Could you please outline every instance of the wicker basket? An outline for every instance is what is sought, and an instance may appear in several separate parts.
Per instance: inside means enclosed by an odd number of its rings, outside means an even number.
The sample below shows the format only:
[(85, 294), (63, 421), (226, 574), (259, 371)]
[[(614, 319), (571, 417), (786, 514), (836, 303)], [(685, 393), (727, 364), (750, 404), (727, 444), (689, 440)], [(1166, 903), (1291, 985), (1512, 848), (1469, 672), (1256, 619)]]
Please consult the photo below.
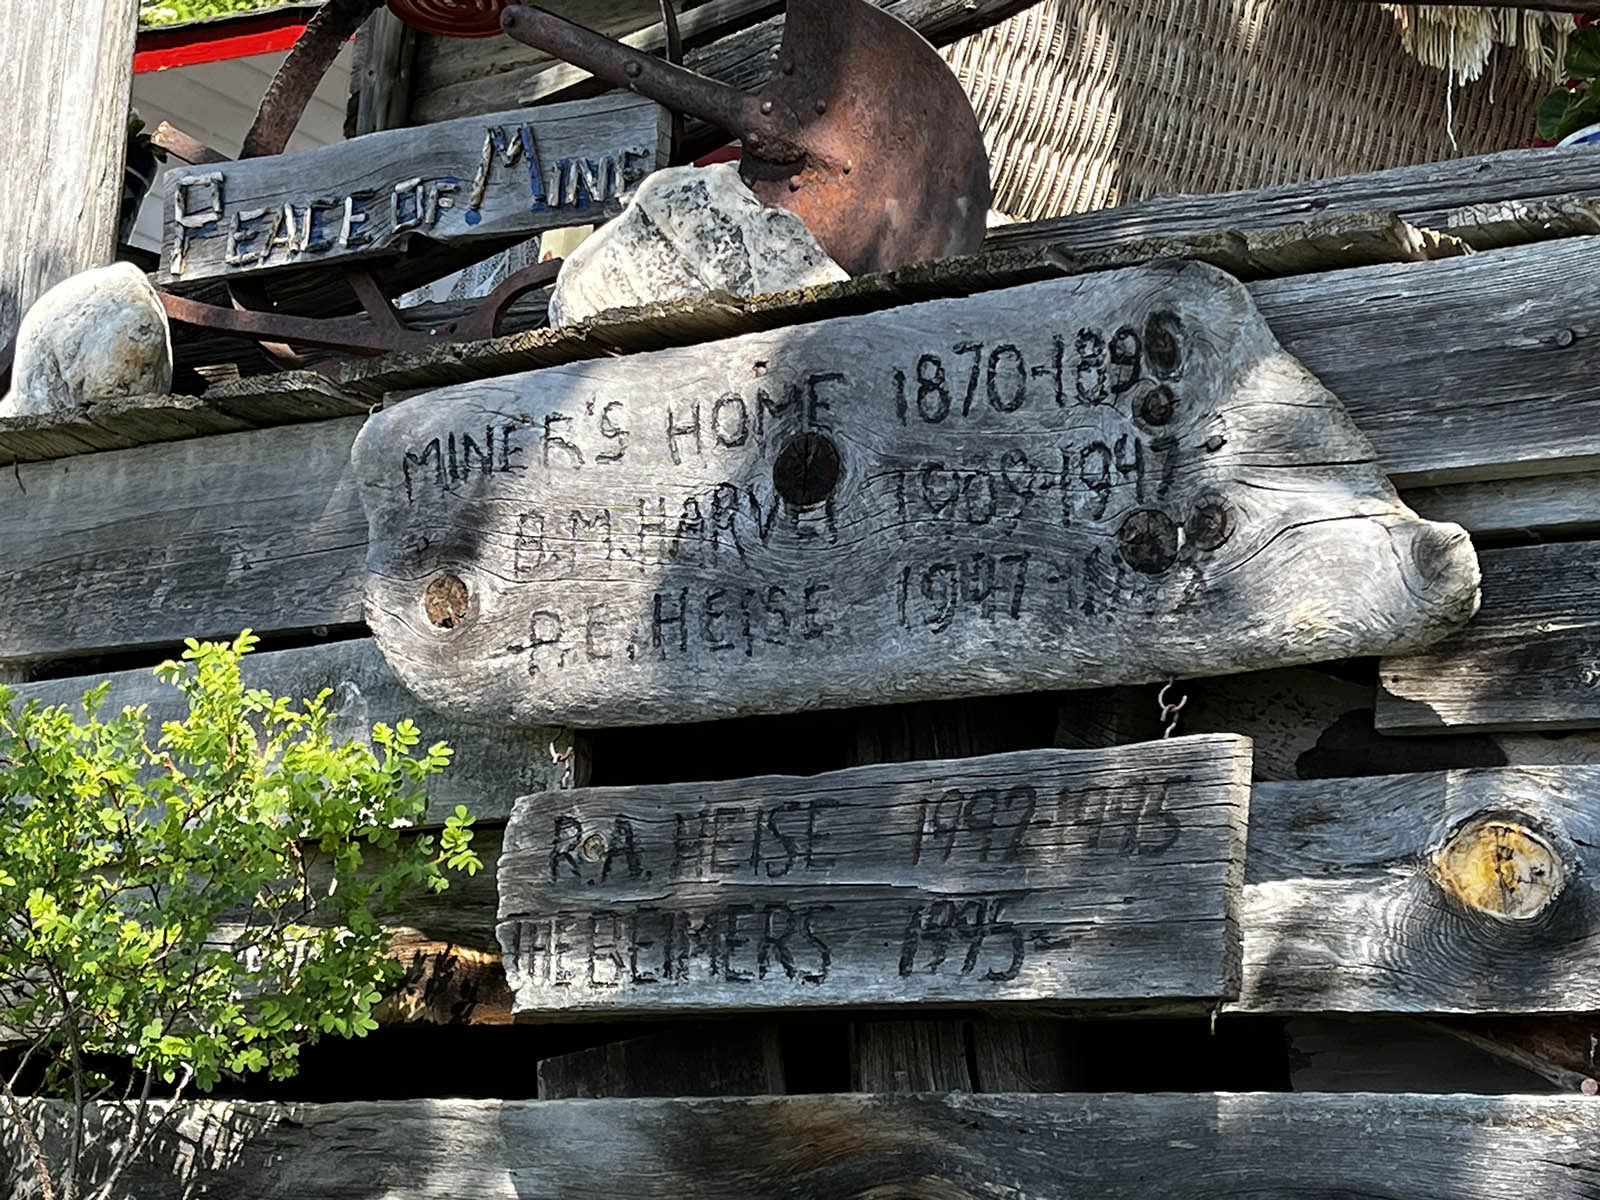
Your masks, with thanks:
[(1527, 145), (1548, 80), (1534, 78), (1519, 51), (1498, 46), (1477, 81), (1457, 87), (1447, 73), (1422, 64), (1403, 50), (1393, 15), (1372, 4), (1338, 0), (1047, 0), (1004, 23), (952, 45), (944, 53), (971, 96), (990, 149), (995, 183), (994, 208), (1013, 218), (1028, 219), (1125, 203), (1159, 193), (1224, 191), (1412, 164)]

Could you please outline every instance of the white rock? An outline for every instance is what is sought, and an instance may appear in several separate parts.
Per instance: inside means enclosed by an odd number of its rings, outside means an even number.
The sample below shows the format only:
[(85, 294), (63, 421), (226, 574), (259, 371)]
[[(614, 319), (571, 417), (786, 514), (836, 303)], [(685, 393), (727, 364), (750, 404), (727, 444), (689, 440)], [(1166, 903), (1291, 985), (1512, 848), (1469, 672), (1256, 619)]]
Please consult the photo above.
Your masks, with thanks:
[(847, 279), (846, 273), (829, 258), (800, 219), (786, 210), (764, 207), (740, 178), (736, 164), (724, 163), (704, 168), (682, 167), (659, 170), (645, 179), (623, 213), (583, 242), (563, 264), (550, 304), (551, 325), (569, 325), (606, 310), (706, 295), (718, 291), (751, 296)]
[(97, 400), (169, 392), (172, 379), (172, 351), (168, 322), (155, 290), (141, 271), (131, 263), (121, 262), (75, 274), (44, 293), (23, 316), (18, 333), (11, 390), (0, 402), (0, 417), (74, 410)]

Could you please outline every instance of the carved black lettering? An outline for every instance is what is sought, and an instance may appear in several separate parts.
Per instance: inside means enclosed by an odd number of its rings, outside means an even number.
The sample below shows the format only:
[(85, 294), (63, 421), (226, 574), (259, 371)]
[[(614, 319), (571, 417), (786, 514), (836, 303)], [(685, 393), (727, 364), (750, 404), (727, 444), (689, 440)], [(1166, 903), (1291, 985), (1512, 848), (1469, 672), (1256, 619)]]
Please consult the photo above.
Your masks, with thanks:
[(991, 408), (1001, 413), (1011, 413), (1021, 408), (1027, 401), (1027, 373), (1021, 352), (1015, 345), (1004, 344), (994, 347), (988, 356), (985, 375), (987, 400)]
[(619, 424), (612, 411), (621, 412), (625, 406), (623, 401), (612, 401), (605, 404), (601, 411), (599, 424), (602, 437), (617, 443), (614, 449), (597, 453), (595, 459), (597, 463), (617, 463), (623, 460), (627, 448), (628, 430)]
[(824, 871), (831, 869), (835, 865), (836, 857), (817, 853), (818, 845), (830, 839), (830, 834), (818, 829), (818, 814), (838, 807), (838, 800), (821, 798), (809, 801), (807, 805), (806, 846), (805, 863), (807, 870)]
[(600, 877), (603, 883), (611, 877), (615, 861), (620, 857), (628, 879), (635, 880), (642, 878), (645, 874), (641, 856), (636, 840), (632, 822), (626, 815), (619, 814), (614, 820), (612, 836), (607, 844)]
[(708, 648), (714, 652), (735, 649), (736, 643), (724, 635), (720, 625), (729, 615), (723, 605), (727, 594), (725, 589), (718, 588), (710, 591), (705, 595), (701, 607), (701, 637)]
[(982, 342), (964, 341), (952, 346), (952, 352), (957, 355), (971, 355), (971, 360), (968, 378), (962, 401), (962, 417), (969, 416), (972, 404), (982, 373), (982, 356), (983, 346)]
[(550, 413), (543, 418), (543, 435), (541, 445), (543, 467), (550, 468), (552, 451), (566, 455), (568, 465), (575, 470), (584, 464), (584, 457), (580, 449), (570, 441), (554, 432), (556, 425), (571, 423), (572, 418), (562, 413)]
[(577, 855), (584, 833), (582, 822), (571, 814), (562, 814), (555, 817), (550, 854), (550, 877), (552, 883), (559, 882), (562, 872), (562, 864), (565, 863), (572, 877), (577, 878), (582, 876)]
[(942, 361), (936, 355), (924, 354), (919, 358), (916, 370), (917, 388), (916, 404), (919, 415), (927, 423), (940, 424), (949, 413), (951, 405), (951, 395)]
[(920, 583), (922, 596), (932, 606), (931, 611), (924, 616), (924, 622), (932, 632), (941, 633), (948, 629), (952, 623), (959, 596), (959, 584), (958, 573), (955, 563), (935, 563), (924, 570)]
[(713, 557), (719, 553), (723, 540), (727, 542), (740, 562), (745, 561), (745, 554), (738, 537), (736, 519), (740, 506), (738, 487), (732, 483), (721, 483), (713, 491), (711, 509), (711, 540)]
[(794, 931), (795, 921), (793, 911), (788, 904), (775, 903), (764, 906), (762, 917), (762, 933), (757, 952), (757, 976), (761, 979), (766, 979), (772, 960), (776, 960), (788, 979), (793, 980), (796, 974), (793, 954), (788, 945), (788, 940)]
[(1075, 372), (1075, 386), (1077, 402), (1081, 404), (1098, 405), (1107, 401), (1105, 340), (1095, 329), (1085, 328), (1078, 332), (1075, 345), (1077, 360)]
[(687, 630), (686, 613), (688, 605), (688, 588), (678, 590), (675, 614), (668, 611), (663, 602), (663, 593), (655, 592), (653, 600), (651, 643), (663, 661), (667, 656), (667, 642), (663, 632), (670, 626), (676, 625), (678, 630), (677, 648), (680, 652), (687, 650)]
[(433, 438), (424, 448), (420, 455), (409, 451), (404, 452), (402, 469), (408, 502), (414, 500), (412, 469), (414, 465), (421, 472), (431, 458), (433, 465), (433, 481), (436, 487), (443, 488), (446, 482), (445, 467), (439, 438)]
[(723, 953), (722, 974), (726, 982), (750, 983), (754, 977), (750, 971), (735, 967), (734, 960), (738, 949), (749, 944), (749, 938), (741, 935), (739, 931), (739, 919), (755, 914), (754, 906), (746, 904), (729, 904), (724, 913), (723, 935), (721, 939)]
[(818, 430), (832, 430), (831, 419), (825, 419), (820, 415), (831, 410), (831, 402), (819, 395), (819, 388), (827, 384), (839, 384), (845, 382), (845, 376), (839, 372), (820, 372), (809, 375), (806, 382), (806, 424), (809, 429)]
[(1120, 395), (1141, 380), (1141, 340), (1138, 332), (1130, 326), (1124, 325), (1113, 335), (1109, 347), (1109, 386), (1113, 395)]
[(718, 398), (713, 405), (711, 415), (711, 424), (714, 436), (719, 444), (726, 448), (742, 447), (748, 440), (750, 431), (750, 417), (744, 397), (735, 392), (729, 392)]
[(1047, 377), (1051, 379), (1053, 387), (1053, 398), (1057, 407), (1064, 407), (1066, 403), (1063, 378), (1064, 370), (1065, 346), (1064, 339), (1059, 335), (1053, 335), (1052, 340), (1052, 349), (1051, 358), (1048, 364), (1036, 365), (1030, 369), (1030, 376), (1034, 378)]
[(670, 456), (674, 465), (681, 465), (682, 457), (679, 447), (679, 439), (688, 437), (692, 435), (694, 452), (697, 457), (702, 453), (700, 403), (696, 399), (691, 405), (692, 418), (681, 422), (670, 405), (666, 407), (665, 427)]
[(949, 861), (961, 825), (964, 797), (961, 791), (951, 788), (936, 798), (924, 795), (920, 802), (918, 823), (914, 835), (911, 865), (916, 866), (921, 864), (926, 853), (938, 853), (940, 864)]
[(623, 932), (623, 919), (620, 913), (612, 911), (592, 912), (589, 917), (587, 979), (590, 988), (613, 988), (620, 985), (630, 965), (621, 950), (627, 939)]
[(802, 635), (807, 640), (821, 638), (835, 627), (831, 623), (822, 617), (823, 596), (832, 591), (831, 584), (810, 583), (804, 588)]

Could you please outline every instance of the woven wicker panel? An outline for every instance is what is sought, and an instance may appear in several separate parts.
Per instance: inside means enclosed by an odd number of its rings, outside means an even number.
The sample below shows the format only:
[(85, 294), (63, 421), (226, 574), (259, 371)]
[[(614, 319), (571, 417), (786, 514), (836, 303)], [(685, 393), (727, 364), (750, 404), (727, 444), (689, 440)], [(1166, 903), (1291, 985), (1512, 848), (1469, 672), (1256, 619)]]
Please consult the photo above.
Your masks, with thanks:
[(1531, 79), (1517, 51), (1499, 47), (1480, 81), (1451, 89), (1445, 73), (1425, 66), (1402, 51), (1393, 16), (1372, 4), (1335, 0), (1046, 0), (1016, 17), (948, 47), (944, 53), (971, 97), (990, 149), (997, 209), (1022, 220), (1119, 204), (1162, 193), (1223, 191), (1400, 166), (1527, 145), (1548, 81)]

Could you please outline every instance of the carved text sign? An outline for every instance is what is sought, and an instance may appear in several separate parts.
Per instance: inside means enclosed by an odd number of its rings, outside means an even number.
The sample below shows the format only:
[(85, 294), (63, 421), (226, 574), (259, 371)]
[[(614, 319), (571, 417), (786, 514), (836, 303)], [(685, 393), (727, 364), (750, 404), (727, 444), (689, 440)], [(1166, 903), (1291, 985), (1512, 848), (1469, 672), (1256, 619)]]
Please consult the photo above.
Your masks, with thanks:
[(168, 170), (163, 177), (166, 216), (158, 283), (166, 284), (398, 253), (413, 236), (459, 244), (534, 235), (543, 230), (594, 222), (616, 214), (635, 183), (664, 163), (670, 119), (662, 108), (636, 96), (615, 96), (494, 114), (387, 132), (286, 155)]
[(1401, 504), (1339, 402), (1278, 346), (1241, 285), (1211, 267), (1189, 264), (1108, 272), (739, 337), (714, 344), (581, 363), (451, 388), (388, 408), (368, 422), (352, 450), (370, 523), (368, 622), (398, 677), (429, 705), (494, 722), (596, 725), (685, 721), (761, 712), (1156, 680), (1419, 648), (1461, 625), (1477, 606), (1477, 561), (1462, 529), (1420, 520)]
[(1248, 739), (1211, 734), (1107, 750), (1038, 750), (972, 759), (863, 767), (810, 778), (772, 777), (729, 782), (536, 793), (516, 801), (499, 869), (499, 938), (517, 1010), (596, 1014), (898, 1003), (1095, 1002), (1224, 998), (1237, 994), (1240, 946), (1236, 912), (1242, 886), (1251, 756)]

